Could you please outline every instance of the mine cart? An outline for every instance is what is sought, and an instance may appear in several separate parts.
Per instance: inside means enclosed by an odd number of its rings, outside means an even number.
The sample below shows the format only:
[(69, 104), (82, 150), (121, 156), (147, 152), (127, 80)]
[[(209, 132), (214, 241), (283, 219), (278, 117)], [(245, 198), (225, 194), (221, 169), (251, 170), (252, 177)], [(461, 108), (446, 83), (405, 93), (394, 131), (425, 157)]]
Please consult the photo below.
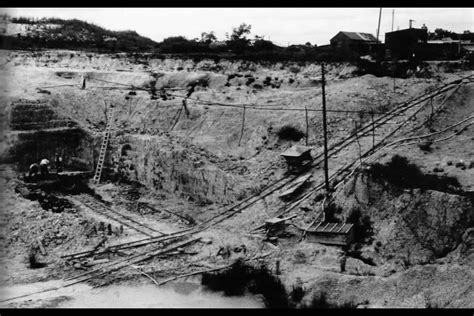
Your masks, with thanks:
[(312, 160), (311, 152), (311, 148), (299, 145), (295, 145), (281, 154), (285, 159), (287, 163), (288, 167), (288, 171), (291, 173), (299, 173), (305, 171), (311, 164)]

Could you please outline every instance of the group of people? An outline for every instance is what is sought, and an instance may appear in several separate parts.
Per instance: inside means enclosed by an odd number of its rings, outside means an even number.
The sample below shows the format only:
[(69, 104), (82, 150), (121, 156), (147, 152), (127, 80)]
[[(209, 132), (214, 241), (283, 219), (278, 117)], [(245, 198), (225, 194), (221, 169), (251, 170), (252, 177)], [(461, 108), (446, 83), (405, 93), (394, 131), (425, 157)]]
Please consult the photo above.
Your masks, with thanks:
[[(41, 160), (39, 164), (38, 163), (34, 163), (30, 165), (29, 170), (29, 178), (34, 177), (38, 175), (39, 173), (42, 177), (46, 177), (49, 173), (50, 165), (50, 161), (45, 158)], [(61, 156), (57, 155), (56, 154), (55, 162), (57, 173), (62, 172), (63, 168), (63, 160)]]

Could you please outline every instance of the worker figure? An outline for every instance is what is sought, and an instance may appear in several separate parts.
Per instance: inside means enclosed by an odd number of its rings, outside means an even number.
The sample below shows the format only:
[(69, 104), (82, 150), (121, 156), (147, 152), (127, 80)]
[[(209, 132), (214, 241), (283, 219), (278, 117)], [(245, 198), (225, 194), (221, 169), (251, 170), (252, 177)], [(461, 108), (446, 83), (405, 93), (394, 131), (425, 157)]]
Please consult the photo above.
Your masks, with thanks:
[(42, 176), (42, 177), (46, 177), (48, 175), (49, 171), (48, 172), (49, 163), (50, 163), (48, 159), (42, 159), (40, 163), (40, 172)]
[(340, 271), (341, 273), (345, 272), (347, 256), (345, 252), (344, 253), (340, 255)]
[(63, 168), (62, 161), (62, 157), (60, 155), (56, 155), (55, 161), (57, 172), (58, 173), (62, 172)]
[(231, 249), (229, 245), (221, 246), (216, 256), (220, 256), (225, 259), (229, 258), (231, 255)]
[(191, 86), (187, 93), (185, 98), (182, 101), (183, 107), (185, 111), (186, 116), (189, 117), (190, 113), (190, 112), (187, 106), (187, 100), (192, 94), (195, 90), (195, 87), (198, 85), (199, 81), (197, 80), (190, 85)]
[(36, 163), (34, 163), (30, 165), (29, 170), (29, 177), (32, 178), (37, 176), (39, 172), (39, 165)]

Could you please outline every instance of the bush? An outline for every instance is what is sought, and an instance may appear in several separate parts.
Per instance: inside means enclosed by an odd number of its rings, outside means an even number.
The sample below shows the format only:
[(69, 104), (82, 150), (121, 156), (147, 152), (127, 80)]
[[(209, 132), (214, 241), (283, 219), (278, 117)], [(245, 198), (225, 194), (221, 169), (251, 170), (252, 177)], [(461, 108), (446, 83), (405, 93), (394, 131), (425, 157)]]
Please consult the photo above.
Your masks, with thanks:
[(286, 140), (298, 141), (305, 136), (305, 133), (304, 133), (298, 129), (290, 125), (286, 125), (282, 127), (277, 131), (278, 138)]
[(333, 203), (331, 203), (327, 206), (326, 206), (324, 210), (325, 214), (325, 221), (328, 222), (339, 222), (335, 215), (337, 214), (341, 214), (342, 212), (342, 208)]
[(450, 193), (459, 193), (460, 185), (457, 178), (453, 177), (433, 175), (427, 175), (422, 172), (417, 165), (410, 163), (407, 158), (395, 154), (390, 161), (385, 165), (377, 163), (372, 165), (368, 172), (373, 179), (387, 181), (401, 188), (415, 188), (436, 190), (438, 191)]
[(369, 216), (367, 215), (362, 216), (360, 209), (356, 209), (352, 210), (352, 211), (345, 222), (354, 224), (354, 241), (357, 243), (371, 243), (373, 236), (373, 230), (372, 223)]
[(38, 250), (36, 247), (33, 247), (30, 251), (28, 258), (29, 266), (31, 269), (35, 269), (44, 267), (47, 265), (44, 263), (38, 262), (36, 258), (36, 254)]
[(248, 86), (254, 82), (255, 82), (255, 78), (251, 77), (247, 79), (246, 84)]
[(208, 273), (203, 274), (202, 278), (201, 283), (210, 289), (214, 291), (224, 291), (224, 296), (239, 296), (245, 294), (246, 286), (248, 282), (251, 271), (248, 266), (239, 261), (230, 268), (223, 271), (223, 272), (214, 274)]
[(327, 303), (326, 293), (324, 292), (320, 292), (322, 293), (316, 294), (314, 295), (309, 306), (304, 306), (307, 308), (321, 308), (319, 309), (326, 308), (330, 308), (330, 306), (328, 302)]
[(301, 302), (305, 294), (303, 287), (298, 285), (299, 286), (293, 286), (290, 294), (290, 298), (292, 302), (297, 303)]
[(254, 294), (261, 294), (263, 298), (266, 307), (271, 308), (287, 308), (293, 306), (289, 299), (285, 288), (280, 279), (271, 273), (265, 265), (258, 268), (248, 265), (240, 260), (230, 267), (221, 272), (215, 273), (204, 273), (202, 276), (201, 284), (214, 291), (223, 291), (225, 296), (241, 296), (247, 291)]
[(174, 37), (169, 37), (163, 40), (159, 45), (158, 51), (161, 53), (183, 53), (200, 52), (204, 51), (209, 47), (205, 44), (191, 40), (187, 40), (184, 36), (176, 36)]
[(295, 66), (291, 66), (289, 69), (289, 71), (293, 73), (294, 74), (298, 74), (300, 72), (300, 68)]
[(314, 295), (310, 304), (302, 307), (305, 308), (326, 309), (353, 309), (357, 307), (357, 304), (352, 301), (344, 302), (340, 304), (336, 303), (329, 303), (327, 299), (327, 295), (325, 292), (323, 292)]
[(256, 40), (253, 44), (253, 50), (256, 51), (271, 51), (277, 47), (270, 41), (264, 40)]

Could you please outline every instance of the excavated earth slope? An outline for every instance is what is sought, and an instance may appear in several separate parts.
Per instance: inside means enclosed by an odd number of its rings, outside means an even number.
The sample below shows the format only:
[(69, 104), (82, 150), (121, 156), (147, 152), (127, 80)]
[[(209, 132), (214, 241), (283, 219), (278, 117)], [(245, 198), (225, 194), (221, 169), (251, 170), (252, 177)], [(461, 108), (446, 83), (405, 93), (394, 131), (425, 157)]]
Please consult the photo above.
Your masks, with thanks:
[[(156, 59), (62, 51), (46, 51), (38, 53), (1, 51), (0, 78), (8, 78), (1, 85), (2, 160), (8, 163), (1, 172), (6, 184), (19, 188), (3, 192), (4, 203), (9, 209), (2, 229), (6, 248), (4, 284), (12, 285), (77, 274), (74, 266), (66, 266), (58, 256), (94, 246), (102, 239), (91, 227), (106, 219), (86, 210), (80, 196), (68, 196), (68, 192), (54, 193), (76, 206), (70, 210), (54, 213), (29, 200), (17, 175), (27, 171), (29, 164), (45, 156), (64, 155), (66, 170), (93, 171), (100, 149), (103, 132), (110, 117), (110, 105), (115, 105), (114, 129), (106, 158), (102, 184), (93, 188), (107, 204), (161, 231), (172, 232), (189, 227), (189, 222), (179, 220), (168, 212), (155, 213), (140, 207), (142, 202), (201, 222), (221, 212), (228, 206), (262, 190), (265, 186), (285, 175), (286, 166), (279, 154), (295, 144), (306, 145), (305, 137), (297, 141), (281, 139), (276, 132), (288, 124), (306, 133), (306, 120), (304, 108), (308, 108), (308, 142), (314, 156), (322, 152), (322, 113), (310, 109), (321, 109), (320, 66), (316, 64), (279, 63), (270, 65), (244, 62)], [(261, 236), (249, 233), (287, 204), (272, 195), (198, 235), (212, 242), (193, 245), (185, 257), (151, 260), (145, 267), (172, 273), (185, 272), (188, 261), (198, 261), (211, 266), (228, 263), (244, 253), (236, 253), (229, 258), (216, 257), (220, 247), (246, 247), (248, 256), (273, 252), (265, 261), (271, 268), (280, 260), (281, 278), (288, 289), (301, 280), (306, 290), (303, 302), (309, 302), (314, 293), (325, 292), (330, 302), (351, 302), (360, 306), (447, 307), (472, 307), (474, 301), (472, 283), (473, 165), (472, 126), (448, 140), (434, 143), (431, 151), (421, 150), (417, 144), (396, 146), (377, 161), (386, 164), (396, 152), (418, 166), (423, 173), (457, 177), (459, 185), (454, 193), (416, 187), (407, 188), (373, 178), (359, 170), (336, 189), (334, 201), (344, 210), (335, 216), (344, 221), (356, 207), (372, 221), (373, 239), (360, 245), (358, 254), (347, 257), (346, 271), (341, 273), (339, 268), (342, 249), (299, 240), (299, 232), (278, 240), (277, 246), (262, 242)], [(443, 82), (471, 74), (467, 71), (439, 72), (439, 65), (431, 65), (420, 74), (402, 80), (390, 78), (370, 75), (356, 76), (356, 67), (348, 64), (329, 64), (327, 77), (326, 96), (329, 110), (357, 110), (385, 112)], [(473, 87), (472, 83), (461, 86), (446, 102), (436, 99), (434, 105), (445, 108), (435, 116), (430, 130), (424, 126), (414, 132), (419, 135), (442, 129), (473, 114)], [(370, 123), (371, 115), (329, 112), (328, 117), (328, 134), (330, 145), (350, 134), (357, 125)], [(42, 258), (49, 264), (45, 269), (29, 269), (26, 259), (29, 246), (40, 238), (49, 255)], [(306, 227), (318, 216), (320, 205), (314, 198), (302, 209), (293, 209), (298, 225)], [(332, 169), (358, 158), (355, 147), (330, 159)], [(141, 276), (136, 270), (124, 269), (95, 282), (104, 283)], [(198, 82), (187, 104), (190, 113), (181, 110), (185, 87)], [(156, 90), (173, 88), (165, 99), (140, 89)], [(139, 235), (129, 230), (127, 236), (113, 235), (108, 242), (128, 240)], [(323, 180), (321, 168), (313, 169), (312, 187)], [(242, 108), (220, 106), (212, 103), (246, 105), (244, 125)], [(362, 149), (371, 147), (372, 138), (360, 138)], [(420, 122), (429, 112), (429, 107), (421, 113)], [(58, 231), (51, 236), (50, 221)]]

